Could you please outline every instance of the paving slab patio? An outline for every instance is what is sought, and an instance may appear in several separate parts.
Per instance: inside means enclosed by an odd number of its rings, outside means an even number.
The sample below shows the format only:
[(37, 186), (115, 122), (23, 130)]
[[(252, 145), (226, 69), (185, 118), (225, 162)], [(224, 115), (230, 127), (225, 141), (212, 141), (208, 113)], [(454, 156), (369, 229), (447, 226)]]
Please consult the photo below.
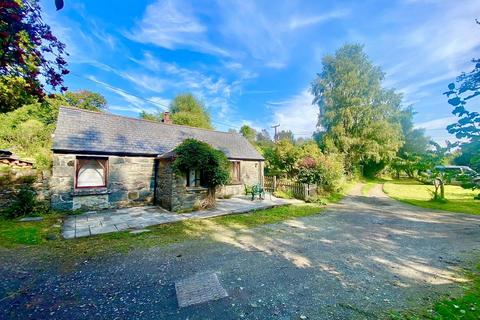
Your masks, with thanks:
[(92, 211), (78, 215), (67, 216), (62, 227), (62, 234), (65, 239), (70, 239), (90, 236), (101, 234), (128, 230), (143, 229), (149, 226), (175, 222), (190, 219), (202, 219), (231, 214), (235, 214), (244, 213), (260, 209), (264, 209), (296, 203), (302, 203), (298, 200), (282, 199), (267, 196), (265, 200), (251, 200), (247, 197), (237, 197), (229, 199), (218, 199), (216, 208), (208, 210), (204, 210), (181, 214), (168, 211), (158, 206), (148, 206), (96, 211)]

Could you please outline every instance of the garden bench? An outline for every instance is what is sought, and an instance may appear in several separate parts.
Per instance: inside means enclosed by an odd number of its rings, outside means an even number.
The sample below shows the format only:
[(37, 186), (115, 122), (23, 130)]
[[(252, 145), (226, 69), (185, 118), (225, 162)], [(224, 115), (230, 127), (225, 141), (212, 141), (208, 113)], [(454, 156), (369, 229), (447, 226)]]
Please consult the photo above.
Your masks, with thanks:
[(251, 200), (253, 201), (255, 197), (255, 195), (258, 195), (260, 197), (258, 198), (263, 200), (262, 194), (264, 197), (265, 193), (265, 192), (263, 188), (259, 185), (253, 185), (251, 189), (252, 198)]

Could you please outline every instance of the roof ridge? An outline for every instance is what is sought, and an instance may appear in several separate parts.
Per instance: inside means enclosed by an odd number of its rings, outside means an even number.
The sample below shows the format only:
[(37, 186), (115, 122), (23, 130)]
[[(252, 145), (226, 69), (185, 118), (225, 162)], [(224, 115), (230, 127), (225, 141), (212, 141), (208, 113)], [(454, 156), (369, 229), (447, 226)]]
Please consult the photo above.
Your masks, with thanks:
[(132, 121), (141, 121), (155, 124), (160, 125), (176, 127), (181, 127), (189, 129), (205, 131), (210, 132), (220, 133), (229, 135), (238, 134), (237, 132), (229, 132), (210, 129), (194, 127), (185, 125), (172, 124), (168, 124), (152, 120), (137, 118), (130, 117), (116, 114), (90, 110), (84, 109), (68, 106), (60, 106), (60, 109), (67, 109), (79, 112), (85, 112), (94, 114), (99, 115), (104, 115), (109, 116), (116, 117)]

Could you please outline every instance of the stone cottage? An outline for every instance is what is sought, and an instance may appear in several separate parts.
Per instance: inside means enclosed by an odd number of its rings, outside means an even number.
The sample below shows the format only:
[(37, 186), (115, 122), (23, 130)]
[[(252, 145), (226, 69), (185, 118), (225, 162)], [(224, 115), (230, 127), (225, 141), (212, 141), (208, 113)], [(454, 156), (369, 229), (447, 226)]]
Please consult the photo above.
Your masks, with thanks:
[(189, 137), (208, 143), (213, 147), (224, 152), (231, 164), (231, 182), (218, 190), (220, 194), (237, 195), (243, 193), (245, 185), (263, 184), (264, 158), (242, 135), (171, 124), (168, 113), (165, 114), (163, 123), (125, 117), (111, 114), (61, 107), (54, 136), (53, 148), (53, 170), (50, 182), (52, 208), (59, 210), (98, 209), (157, 204), (171, 211), (189, 210), (196, 201), (204, 197), (207, 191), (202, 185), (201, 172), (190, 171), (180, 175), (174, 173), (171, 167), (173, 149)]

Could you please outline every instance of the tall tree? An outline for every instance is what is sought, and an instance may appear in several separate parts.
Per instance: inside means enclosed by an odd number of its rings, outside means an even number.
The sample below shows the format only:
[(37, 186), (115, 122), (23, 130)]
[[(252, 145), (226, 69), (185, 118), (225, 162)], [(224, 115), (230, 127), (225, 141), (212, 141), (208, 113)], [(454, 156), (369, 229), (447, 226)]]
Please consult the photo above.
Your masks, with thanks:
[[(213, 129), (210, 116), (203, 103), (189, 93), (178, 95), (174, 98), (169, 107), (170, 114), (173, 124), (209, 129)], [(155, 112), (151, 113), (143, 111), (139, 114), (140, 118), (148, 120), (161, 122), (163, 119), (163, 112), (159, 110)]]
[(404, 138), (404, 142), (403, 146), (399, 149), (399, 155), (402, 156), (410, 155), (414, 154), (418, 155), (425, 154), (428, 150), (430, 138), (425, 135), (425, 129), (421, 128), (415, 128), (413, 122), (413, 118), (415, 111), (411, 105), (400, 112), (400, 122)]
[(277, 139), (280, 140), (287, 140), (293, 143), (295, 140), (294, 136), (292, 132), (293, 131), (287, 130), (281, 130), (277, 135)]
[(445, 93), (449, 99), (448, 103), (454, 107), (452, 113), (460, 118), (457, 123), (452, 124), (447, 127), (449, 133), (454, 134), (459, 139), (465, 138), (469, 140), (480, 138), (480, 113), (478, 112), (467, 110), (467, 103), (480, 94), (480, 59), (474, 59), (473, 61), (475, 64), (474, 70), (468, 73), (464, 73), (457, 78), (457, 86), (455, 83), (451, 83), (447, 86), (449, 90)]
[(363, 46), (352, 44), (342, 46), (333, 56), (328, 55), (323, 58), (323, 68), (312, 84), (311, 90), (314, 96), (314, 102), (320, 107), (318, 126), (325, 130), (323, 147), (328, 146), (333, 147), (335, 152), (340, 152), (345, 154), (348, 171), (352, 173), (361, 165), (365, 167), (371, 167), (371, 171), (377, 171), (394, 158), (402, 143), (402, 135), (400, 125), (397, 119), (401, 100), (400, 96), (391, 90), (384, 90), (381, 85), (384, 76), (380, 68), (373, 65), (363, 50)]
[(101, 111), (105, 111), (107, 107), (107, 102), (105, 98), (101, 94), (93, 92), (86, 90), (81, 90), (74, 92), (67, 92), (63, 95), (55, 95), (56, 98), (63, 102), (63, 101), (69, 106), (87, 110), (100, 112)]
[(448, 98), (448, 103), (454, 107), (452, 113), (460, 118), (456, 123), (452, 124), (447, 127), (448, 132), (455, 135), (458, 139), (462, 139), (467, 140), (460, 144), (461, 155), (456, 160), (458, 163), (471, 166), (480, 171), (480, 113), (472, 110), (473, 107), (468, 103), (473, 103), (472, 99), (480, 95), (480, 59), (474, 59), (471, 61), (475, 64), (473, 70), (467, 73), (462, 73), (457, 79), (456, 84), (451, 82), (448, 86), (448, 91), (444, 93)]
[(0, 113), (4, 113), (16, 110), (22, 106), (28, 104), (35, 102), (36, 98), (29, 93), (29, 85), (26, 80), (20, 77), (4, 76), (0, 76)]
[(139, 115), (140, 118), (146, 120), (161, 122), (163, 119), (163, 114), (161, 111), (157, 110), (156, 112), (152, 113), (144, 111), (141, 111)]
[(170, 107), (171, 117), (174, 124), (185, 125), (189, 126), (209, 129), (213, 129), (210, 117), (203, 103), (197, 99), (191, 94), (187, 93), (188, 94), (183, 94), (177, 95), (171, 103)]
[(272, 140), (269, 133), (266, 129), (262, 129), (261, 132), (258, 132), (256, 137), (257, 141), (268, 142), (272, 142)]
[(240, 132), (245, 138), (251, 142), (254, 142), (257, 134), (256, 130), (245, 124), (240, 128)]
[(58, 40), (52, 33), (50, 27), (42, 21), (41, 12), (38, 0), (12, 0), (0, 2), (0, 76), (22, 77), (26, 82), (25, 90), (30, 94), (41, 98), (45, 97), (41, 78), (54, 89), (59, 87), (62, 92), (67, 90), (63, 85), (63, 76), (67, 74), (65, 55), (65, 45)]

